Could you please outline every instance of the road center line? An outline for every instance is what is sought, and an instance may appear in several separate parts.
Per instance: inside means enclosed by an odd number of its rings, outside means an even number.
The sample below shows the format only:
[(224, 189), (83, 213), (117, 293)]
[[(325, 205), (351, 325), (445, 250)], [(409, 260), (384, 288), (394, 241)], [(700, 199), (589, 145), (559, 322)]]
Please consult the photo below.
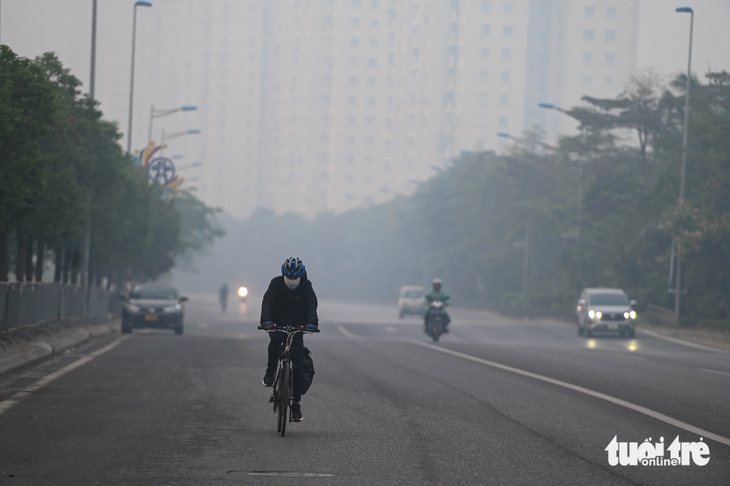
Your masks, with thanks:
[(117, 339), (108, 345), (93, 352), (88, 355), (84, 356), (68, 365), (45, 376), (22, 390), (17, 392), (7, 399), (0, 403), (0, 415), (37, 391), (64, 375), (82, 366), (97, 357), (113, 349), (124, 341), (132, 337), (132, 335), (126, 335)]
[(633, 403), (579, 386), (538, 374), (505, 365), (480, 358), (456, 351), (415, 340), (409, 342), (444, 353), (489, 366), (549, 383), (604, 400), (635, 411), (698, 435), (713, 440), (722, 444), (730, 446), (730, 439), (673, 418), (661, 413)]
[(341, 325), (337, 325), (339, 331), (345, 336), (351, 339), (360, 339), (360, 336), (358, 336), (352, 333), (346, 329)]

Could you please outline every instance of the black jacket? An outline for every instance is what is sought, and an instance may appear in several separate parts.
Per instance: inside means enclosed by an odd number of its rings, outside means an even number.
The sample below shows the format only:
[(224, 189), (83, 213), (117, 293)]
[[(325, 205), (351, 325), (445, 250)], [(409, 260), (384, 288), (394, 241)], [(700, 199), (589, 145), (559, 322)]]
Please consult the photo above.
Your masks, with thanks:
[(286, 286), (283, 275), (272, 279), (263, 298), (260, 323), (271, 321), (278, 325), (292, 325), (299, 326), (309, 324), (318, 325), (317, 306), (317, 298), (312, 286), (305, 273), (301, 278), (298, 286), (294, 289), (290, 289)]

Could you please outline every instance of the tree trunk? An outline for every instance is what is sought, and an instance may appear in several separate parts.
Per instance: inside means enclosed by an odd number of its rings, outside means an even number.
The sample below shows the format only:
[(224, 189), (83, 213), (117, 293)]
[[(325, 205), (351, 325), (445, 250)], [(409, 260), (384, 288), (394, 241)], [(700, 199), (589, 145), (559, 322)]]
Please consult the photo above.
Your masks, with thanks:
[(72, 243), (67, 243), (64, 249), (63, 258), (63, 270), (62, 283), (66, 285), (69, 281), (69, 274), (71, 259)]
[(74, 244), (71, 254), (71, 284), (75, 285), (79, 283), (78, 279), (79, 275), (81, 257), (80, 252)]
[(6, 231), (0, 231), (0, 281), (4, 282), (8, 282), (8, 236)]
[(37, 242), (36, 254), (35, 271), (35, 282), (43, 282), (44, 260), (45, 245), (42, 239), (38, 239)]
[(33, 279), (34, 269), (33, 263), (34, 243), (33, 238), (27, 238), (26, 242), (25, 263), (25, 276), (27, 281), (32, 283)]
[(54, 275), (54, 282), (61, 282), (63, 266), (63, 247), (61, 243), (56, 243), (54, 247), (55, 262)]
[(27, 249), (25, 233), (23, 229), (19, 225), (16, 230), (17, 249), (16, 266), (16, 280), (19, 282), (23, 282), (25, 279), (26, 249)]

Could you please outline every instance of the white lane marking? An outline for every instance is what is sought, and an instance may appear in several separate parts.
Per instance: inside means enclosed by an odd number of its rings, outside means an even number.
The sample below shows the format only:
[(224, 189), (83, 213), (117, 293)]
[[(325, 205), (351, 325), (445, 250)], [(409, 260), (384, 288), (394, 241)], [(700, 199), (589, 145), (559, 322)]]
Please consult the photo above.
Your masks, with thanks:
[(724, 349), (711, 347), (666, 336), (656, 332), (644, 329), (637, 330), (642, 333), (647, 334), (653, 337), (677, 344), (702, 350), (723, 353), (730, 353), (730, 351)]
[(415, 340), (409, 342), (468, 360), (496, 368), (525, 376), (569, 389), (613, 403), (635, 411), (698, 435), (704, 437), (711, 439), (722, 444), (730, 446), (730, 439), (673, 418), (642, 406), (614, 397), (579, 386), (538, 374), (505, 365), (480, 358), (456, 351)]
[(719, 374), (727, 376), (730, 376), (730, 372), (726, 372), (717, 370), (710, 369), (700, 368), (700, 370), (707, 372)]
[(0, 403), (0, 415), (8, 410), (35, 392), (46, 386), (53, 381), (87, 363), (97, 357), (113, 349), (124, 341), (132, 337), (132, 335), (127, 335), (119, 338), (110, 344), (83, 357), (56, 371), (45, 376), (27, 387), (21, 391), (19, 391)]
[(353, 334), (346, 329), (341, 325), (337, 325), (339, 331), (345, 336), (351, 339), (360, 339), (360, 336)]

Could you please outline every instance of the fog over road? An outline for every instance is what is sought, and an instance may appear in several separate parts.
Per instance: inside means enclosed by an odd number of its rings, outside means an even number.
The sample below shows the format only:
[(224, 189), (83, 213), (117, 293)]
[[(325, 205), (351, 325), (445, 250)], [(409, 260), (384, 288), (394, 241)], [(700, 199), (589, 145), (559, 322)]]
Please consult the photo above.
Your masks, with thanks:
[[(685, 484), (722, 485), (730, 479), (730, 405), (730, 353), (684, 346), (639, 333), (635, 341), (604, 336), (589, 340), (578, 336), (575, 327), (555, 322), (510, 320), (487, 312), (452, 309), (452, 332), (435, 345), (423, 334), (420, 318), (398, 319), (396, 307), (326, 302), (320, 304), (321, 333), (304, 339), (312, 351), (316, 372), (313, 386), (302, 402), (304, 422), (287, 426), (287, 437), (278, 436), (267, 389), (261, 387), (268, 337), (257, 329), (259, 297), (244, 305), (231, 298), (228, 314), (220, 314), (214, 297), (193, 296), (187, 307), (185, 336), (159, 331), (141, 331), (107, 349), (120, 335), (90, 343), (54, 361), (0, 382), (0, 409), (7, 398), (84, 357), (93, 356), (91, 360), (28, 394), (24, 400), (0, 413), (0, 484), (54, 485), (281, 484), (353, 485), (408, 484), (551, 484), (560, 485)], [(703, 437), (711, 452), (709, 464), (671, 467), (610, 466), (605, 449), (614, 437), (627, 442), (659, 441), (663, 437), (667, 448), (677, 435), (686, 443), (700, 440), (690, 426), (715, 434), (720, 438)]]

